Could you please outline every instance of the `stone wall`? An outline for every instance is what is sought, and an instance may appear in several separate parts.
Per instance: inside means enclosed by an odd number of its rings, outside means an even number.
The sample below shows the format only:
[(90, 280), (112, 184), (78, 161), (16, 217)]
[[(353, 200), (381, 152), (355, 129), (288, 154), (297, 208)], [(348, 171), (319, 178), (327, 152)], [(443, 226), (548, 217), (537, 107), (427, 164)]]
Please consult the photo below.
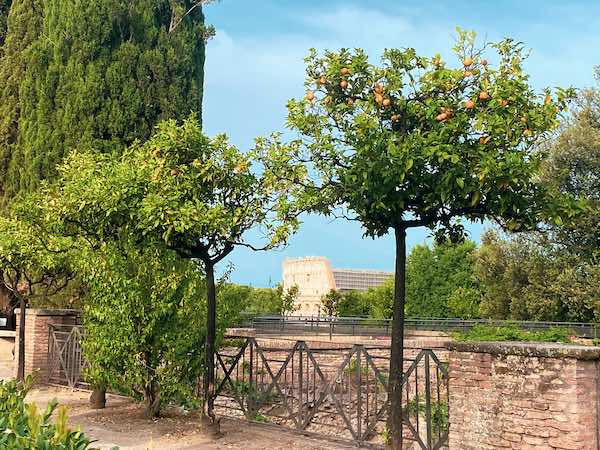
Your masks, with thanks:
[[(49, 325), (70, 325), (78, 323), (80, 311), (74, 310), (38, 309), (26, 309), (25, 322), (25, 376), (37, 372), (36, 382), (41, 383), (45, 383), (49, 374), (48, 348), (49, 332)], [(17, 324), (15, 346), (15, 376), (18, 368), (20, 311), (18, 308), (16, 311), (17, 316), (16, 321)]]
[(600, 348), (533, 343), (451, 343), (449, 400), (450, 422), (449, 449), (454, 450), (521, 449), (526, 450), (543, 449), (598, 450), (598, 361), (600, 357)]

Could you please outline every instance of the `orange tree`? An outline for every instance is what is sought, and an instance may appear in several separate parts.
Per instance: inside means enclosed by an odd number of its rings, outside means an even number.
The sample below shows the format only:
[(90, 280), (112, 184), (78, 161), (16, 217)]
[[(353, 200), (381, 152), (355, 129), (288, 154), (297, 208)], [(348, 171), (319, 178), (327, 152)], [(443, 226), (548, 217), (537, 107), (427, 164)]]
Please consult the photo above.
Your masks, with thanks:
[[(230, 144), (224, 134), (211, 139), (203, 134), (196, 118), (192, 116), (181, 124), (171, 120), (160, 123), (151, 139), (142, 144), (136, 143), (120, 156), (73, 152), (59, 169), (61, 175), (58, 185), (47, 190), (49, 215), (57, 215), (57, 221), (63, 225), (61, 233), (87, 239), (95, 245), (100, 242), (132, 242), (141, 248), (152, 246), (175, 252), (181, 259), (196, 261), (205, 274), (207, 291), (207, 323), (203, 388), (205, 426), (217, 433), (219, 423), (213, 411), (215, 370), (214, 355), (217, 330), (217, 287), (215, 281), (215, 267), (237, 247), (242, 246), (258, 250), (267, 250), (285, 243), (298, 226), (297, 213), (287, 196), (295, 186), (276, 177), (264, 166), (273, 166), (284, 171), (284, 161), (264, 162), (255, 151), (243, 152)], [(298, 171), (298, 177), (302, 177), (303, 167), (290, 169)], [(247, 233), (253, 230), (257, 239), (253, 241)]]
[[(378, 237), (393, 231), (396, 241), (396, 260), (392, 342), (389, 381), (389, 427), (391, 448), (401, 448), (403, 337), (405, 287), (406, 231), (414, 227), (429, 227), (438, 239), (460, 240), (466, 234), (460, 218), (471, 220), (495, 220), (511, 231), (534, 227), (541, 216), (558, 222), (578, 211), (575, 200), (565, 201), (549, 194), (538, 182), (538, 168), (545, 155), (535, 146), (557, 125), (558, 117), (573, 93), (570, 89), (535, 93), (521, 65), (526, 56), (521, 44), (510, 39), (476, 48), (474, 33), (458, 30), (455, 63), (446, 62), (438, 55), (431, 58), (420, 56), (411, 48), (386, 50), (379, 66), (371, 64), (363, 50), (326, 51), (322, 56), (312, 49), (307, 59), (307, 92), (304, 99), (289, 101), (288, 126), (301, 136), (286, 146), (277, 141), (263, 142), (265, 151), (306, 168), (310, 178), (290, 180), (302, 185), (304, 206), (310, 210), (327, 214), (340, 214), (360, 221), (367, 236)], [(485, 59), (488, 52), (495, 63)], [(282, 171), (280, 177), (291, 178)]]

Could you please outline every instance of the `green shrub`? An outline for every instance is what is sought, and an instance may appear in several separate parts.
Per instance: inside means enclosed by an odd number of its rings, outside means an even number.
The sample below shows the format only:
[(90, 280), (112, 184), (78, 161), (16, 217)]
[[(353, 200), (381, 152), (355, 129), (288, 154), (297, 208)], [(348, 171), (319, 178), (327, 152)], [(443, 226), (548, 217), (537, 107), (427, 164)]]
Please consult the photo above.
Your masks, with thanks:
[[(56, 400), (51, 401), (43, 412), (39, 412), (36, 403), (25, 403), (25, 397), (32, 384), (32, 378), (28, 377), (23, 386), (18, 386), (15, 381), (0, 381), (0, 448), (8, 450), (38, 449), (51, 450), (98, 450), (90, 448), (91, 440), (80, 431), (71, 431), (67, 425), (68, 419), (66, 407), (59, 407)], [(57, 411), (56, 420), (52, 422), (51, 417)]]
[(559, 327), (552, 327), (547, 330), (537, 331), (530, 331), (524, 330), (515, 325), (495, 327), (486, 325), (476, 325), (468, 331), (461, 333), (456, 333), (452, 336), (459, 341), (521, 341), (544, 342), (553, 342), (570, 343), (570, 336), (574, 334), (571, 330)]

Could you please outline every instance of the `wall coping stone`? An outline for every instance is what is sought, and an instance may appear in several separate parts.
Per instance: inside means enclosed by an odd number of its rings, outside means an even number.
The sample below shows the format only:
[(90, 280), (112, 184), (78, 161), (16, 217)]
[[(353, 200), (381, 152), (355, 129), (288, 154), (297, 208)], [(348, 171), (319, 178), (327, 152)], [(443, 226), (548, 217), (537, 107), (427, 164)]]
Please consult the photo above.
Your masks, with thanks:
[(16, 332), (15, 331), (7, 330), (0, 330), (0, 338), (14, 338), (16, 334)]
[[(40, 316), (81, 316), (81, 310), (73, 309), (46, 309), (26, 308), (27, 315)], [(19, 308), (15, 309), (15, 314), (19, 314), (20, 310)]]
[(447, 349), (460, 352), (482, 353), (486, 353), (494, 355), (511, 355), (535, 357), (556, 358), (571, 358), (581, 360), (600, 360), (600, 347), (539, 342), (458, 342), (454, 341), (447, 344)]

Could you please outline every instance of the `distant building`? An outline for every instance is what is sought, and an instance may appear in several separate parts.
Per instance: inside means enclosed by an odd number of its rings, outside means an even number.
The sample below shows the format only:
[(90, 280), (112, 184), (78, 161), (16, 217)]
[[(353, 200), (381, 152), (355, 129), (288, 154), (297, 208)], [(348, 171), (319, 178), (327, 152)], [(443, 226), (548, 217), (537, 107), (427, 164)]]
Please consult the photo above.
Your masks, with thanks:
[(331, 290), (348, 291), (364, 291), (380, 285), (387, 279), (393, 276), (393, 273), (381, 271), (356, 269), (333, 269), (328, 259), (324, 257), (307, 257), (303, 258), (287, 259), (283, 261), (283, 286), (286, 291), (296, 284), (300, 290), (297, 302), (298, 309), (294, 314), (307, 315), (319, 315), (321, 311), (321, 298)]

